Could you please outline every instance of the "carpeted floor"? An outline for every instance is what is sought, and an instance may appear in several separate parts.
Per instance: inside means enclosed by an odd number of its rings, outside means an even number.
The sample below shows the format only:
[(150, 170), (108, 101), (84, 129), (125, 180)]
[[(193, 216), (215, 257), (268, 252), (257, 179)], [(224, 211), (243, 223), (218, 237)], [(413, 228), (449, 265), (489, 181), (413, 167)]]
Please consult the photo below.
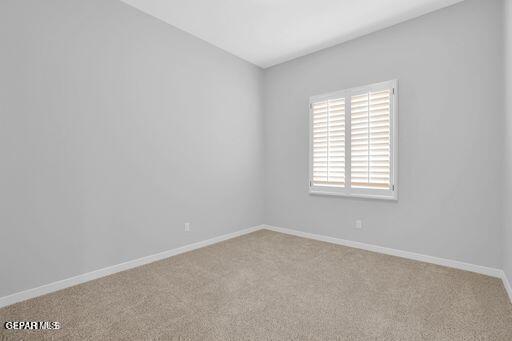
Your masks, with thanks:
[(0, 340), (41, 339), (70, 340), (322, 340), (512, 340), (512, 308), (500, 279), (297, 237), (264, 230), (244, 236), (80, 285), (0, 309), (0, 321), (27, 320), (60, 321), (63, 327), (57, 331), (0, 331)]

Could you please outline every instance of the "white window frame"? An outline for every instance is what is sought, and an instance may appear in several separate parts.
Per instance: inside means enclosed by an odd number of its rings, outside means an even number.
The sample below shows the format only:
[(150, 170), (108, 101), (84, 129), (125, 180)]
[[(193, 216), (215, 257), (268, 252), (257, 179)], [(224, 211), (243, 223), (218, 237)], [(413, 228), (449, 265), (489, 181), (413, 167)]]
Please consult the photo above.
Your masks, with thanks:
[[(398, 200), (398, 82), (396, 79), (388, 81), (372, 84), (310, 97), (309, 102), (309, 178), (309, 193), (315, 195), (326, 195), (350, 197), (390, 200)], [(393, 89), (390, 101), (390, 173), (391, 189), (351, 188), (351, 96), (371, 91), (385, 90), (383, 89)], [(315, 102), (341, 98), (345, 97), (345, 187), (313, 186), (313, 113), (312, 107)]]

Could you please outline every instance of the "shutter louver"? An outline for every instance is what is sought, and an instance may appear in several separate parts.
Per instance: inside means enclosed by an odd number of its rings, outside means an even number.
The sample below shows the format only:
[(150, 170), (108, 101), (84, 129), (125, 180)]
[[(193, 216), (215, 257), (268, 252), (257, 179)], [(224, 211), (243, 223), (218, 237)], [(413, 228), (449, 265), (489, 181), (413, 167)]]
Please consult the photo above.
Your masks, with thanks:
[(351, 97), (351, 187), (356, 188), (381, 189), (391, 189), (391, 150), (390, 146), (391, 130), (391, 90), (387, 89), (382, 91), (369, 92)]
[(341, 187), (345, 187), (345, 98), (340, 98), (316, 102), (312, 104), (312, 135), (313, 163), (312, 167), (313, 179), (313, 185), (318, 186)]

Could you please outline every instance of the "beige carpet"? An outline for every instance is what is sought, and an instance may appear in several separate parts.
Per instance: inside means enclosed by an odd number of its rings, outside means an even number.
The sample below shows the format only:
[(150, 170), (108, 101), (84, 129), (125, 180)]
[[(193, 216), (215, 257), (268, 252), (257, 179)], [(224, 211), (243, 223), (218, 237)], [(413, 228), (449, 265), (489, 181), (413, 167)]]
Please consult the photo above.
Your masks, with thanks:
[(512, 309), (500, 280), (476, 274), (262, 230), (244, 236), (17, 304), (0, 310), (0, 321), (23, 320), (61, 321), (62, 329), (55, 331), (0, 331), (0, 340), (40, 339), (71, 340), (323, 340), (512, 340)]

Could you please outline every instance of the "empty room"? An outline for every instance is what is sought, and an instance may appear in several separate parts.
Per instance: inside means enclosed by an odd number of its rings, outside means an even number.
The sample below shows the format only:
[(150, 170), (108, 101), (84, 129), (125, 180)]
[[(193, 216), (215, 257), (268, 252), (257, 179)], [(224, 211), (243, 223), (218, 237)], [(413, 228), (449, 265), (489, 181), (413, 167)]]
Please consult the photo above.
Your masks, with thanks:
[(512, 0), (0, 0), (0, 340), (512, 340)]

